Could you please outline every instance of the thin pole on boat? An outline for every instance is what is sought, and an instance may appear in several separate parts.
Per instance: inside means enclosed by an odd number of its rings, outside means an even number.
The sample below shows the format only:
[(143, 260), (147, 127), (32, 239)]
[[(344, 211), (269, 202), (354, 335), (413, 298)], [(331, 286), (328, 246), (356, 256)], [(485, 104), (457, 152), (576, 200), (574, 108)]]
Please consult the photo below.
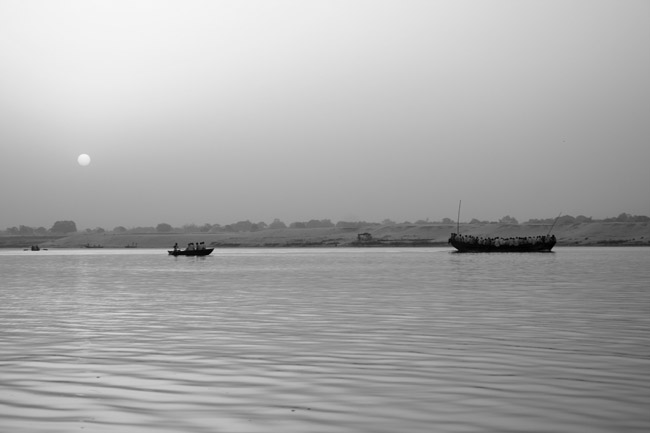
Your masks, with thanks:
[(547, 234), (547, 236), (550, 235), (551, 232), (555, 225), (559, 219), (562, 213), (560, 211), (560, 213), (556, 218), (549, 230)]
[(460, 234), (459, 226), (459, 222), (461, 206), (462, 200), (459, 200), (459, 204), (457, 220), (457, 234)]

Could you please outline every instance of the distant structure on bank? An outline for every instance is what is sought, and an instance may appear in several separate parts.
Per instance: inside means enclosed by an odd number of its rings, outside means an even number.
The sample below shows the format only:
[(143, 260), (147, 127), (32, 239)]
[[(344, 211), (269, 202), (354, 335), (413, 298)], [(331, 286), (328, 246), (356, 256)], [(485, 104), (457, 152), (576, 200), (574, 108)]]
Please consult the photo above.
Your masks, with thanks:
[(366, 232), (367, 233), (359, 233), (357, 236), (357, 241), (360, 242), (369, 242), (373, 240), (373, 238), (371, 234)]

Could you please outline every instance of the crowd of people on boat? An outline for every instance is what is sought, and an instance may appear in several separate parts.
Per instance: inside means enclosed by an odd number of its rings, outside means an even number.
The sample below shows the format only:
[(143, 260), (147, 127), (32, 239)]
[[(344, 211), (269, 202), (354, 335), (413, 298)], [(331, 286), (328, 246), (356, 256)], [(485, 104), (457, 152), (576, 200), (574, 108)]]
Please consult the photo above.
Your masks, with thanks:
[[(198, 242), (194, 243), (192, 242), (188, 243), (187, 248), (184, 250), (187, 251), (204, 250), (206, 249), (205, 242), (201, 241), (203, 242)], [(175, 243), (173, 247), (174, 252), (175, 251), (179, 251), (179, 248), (178, 243)]]
[(501, 246), (512, 246), (535, 245), (545, 244), (556, 241), (555, 235), (545, 235), (521, 237), (490, 237), (467, 235), (452, 233), (449, 243), (453, 240), (463, 243), (468, 244), (490, 246), (500, 247)]

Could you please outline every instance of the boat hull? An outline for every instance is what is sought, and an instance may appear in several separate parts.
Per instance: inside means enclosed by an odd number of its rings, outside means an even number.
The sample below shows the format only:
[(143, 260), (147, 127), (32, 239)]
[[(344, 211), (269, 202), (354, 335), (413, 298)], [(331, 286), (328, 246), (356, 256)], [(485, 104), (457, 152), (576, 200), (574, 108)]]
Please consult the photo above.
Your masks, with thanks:
[(524, 252), (550, 252), (556, 243), (556, 239), (552, 239), (545, 242), (533, 243), (527, 243), (519, 245), (484, 245), (471, 242), (463, 242), (452, 237), (449, 241), (450, 244), (460, 252), (515, 252), (519, 253)]
[(176, 256), (206, 256), (210, 254), (215, 249), (213, 248), (205, 248), (207, 249), (191, 250), (168, 250), (169, 255)]

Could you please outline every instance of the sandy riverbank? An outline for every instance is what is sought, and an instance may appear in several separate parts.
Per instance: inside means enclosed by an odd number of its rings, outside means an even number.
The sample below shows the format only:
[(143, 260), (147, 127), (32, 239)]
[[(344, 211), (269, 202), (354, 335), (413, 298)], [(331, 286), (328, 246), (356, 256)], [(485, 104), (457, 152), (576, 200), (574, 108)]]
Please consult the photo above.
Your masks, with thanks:
[[(302, 229), (270, 229), (253, 232), (193, 233), (116, 234), (112, 233), (89, 234), (81, 233), (56, 239), (51, 238), (40, 242), (31, 241), (29, 237), (18, 239), (14, 238), (11, 243), (4, 242), (5, 246), (19, 247), (37, 244), (45, 248), (80, 248), (87, 244), (100, 245), (106, 248), (123, 248), (130, 245), (136, 245), (140, 248), (170, 248), (176, 241), (182, 248), (190, 242), (204, 242), (210, 246), (219, 248), (238, 247), (322, 247), (345, 246), (446, 246), (450, 233), (456, 232), (456, 225), (444, 224), (396, 224), (394, 225), (370, 225), (354, 229), (332, 228)], [(646, 222), (640, 223), (618, 223), (592, 222), (562, 225), (554, 227), (552, 233), (556, 235), (559, 245), (641, 245), (650, 246), (650, 224)], [(493, 224), (460, 224), (460, 231), (464, 234), (493, 237), (526, 236), (534, 236), (548, 233), (549, 226), (523, 224), (515, 225)], [(361, 233), (369, 233), (373, 239), (369, 242), (359, 243), (356, 236)]]

